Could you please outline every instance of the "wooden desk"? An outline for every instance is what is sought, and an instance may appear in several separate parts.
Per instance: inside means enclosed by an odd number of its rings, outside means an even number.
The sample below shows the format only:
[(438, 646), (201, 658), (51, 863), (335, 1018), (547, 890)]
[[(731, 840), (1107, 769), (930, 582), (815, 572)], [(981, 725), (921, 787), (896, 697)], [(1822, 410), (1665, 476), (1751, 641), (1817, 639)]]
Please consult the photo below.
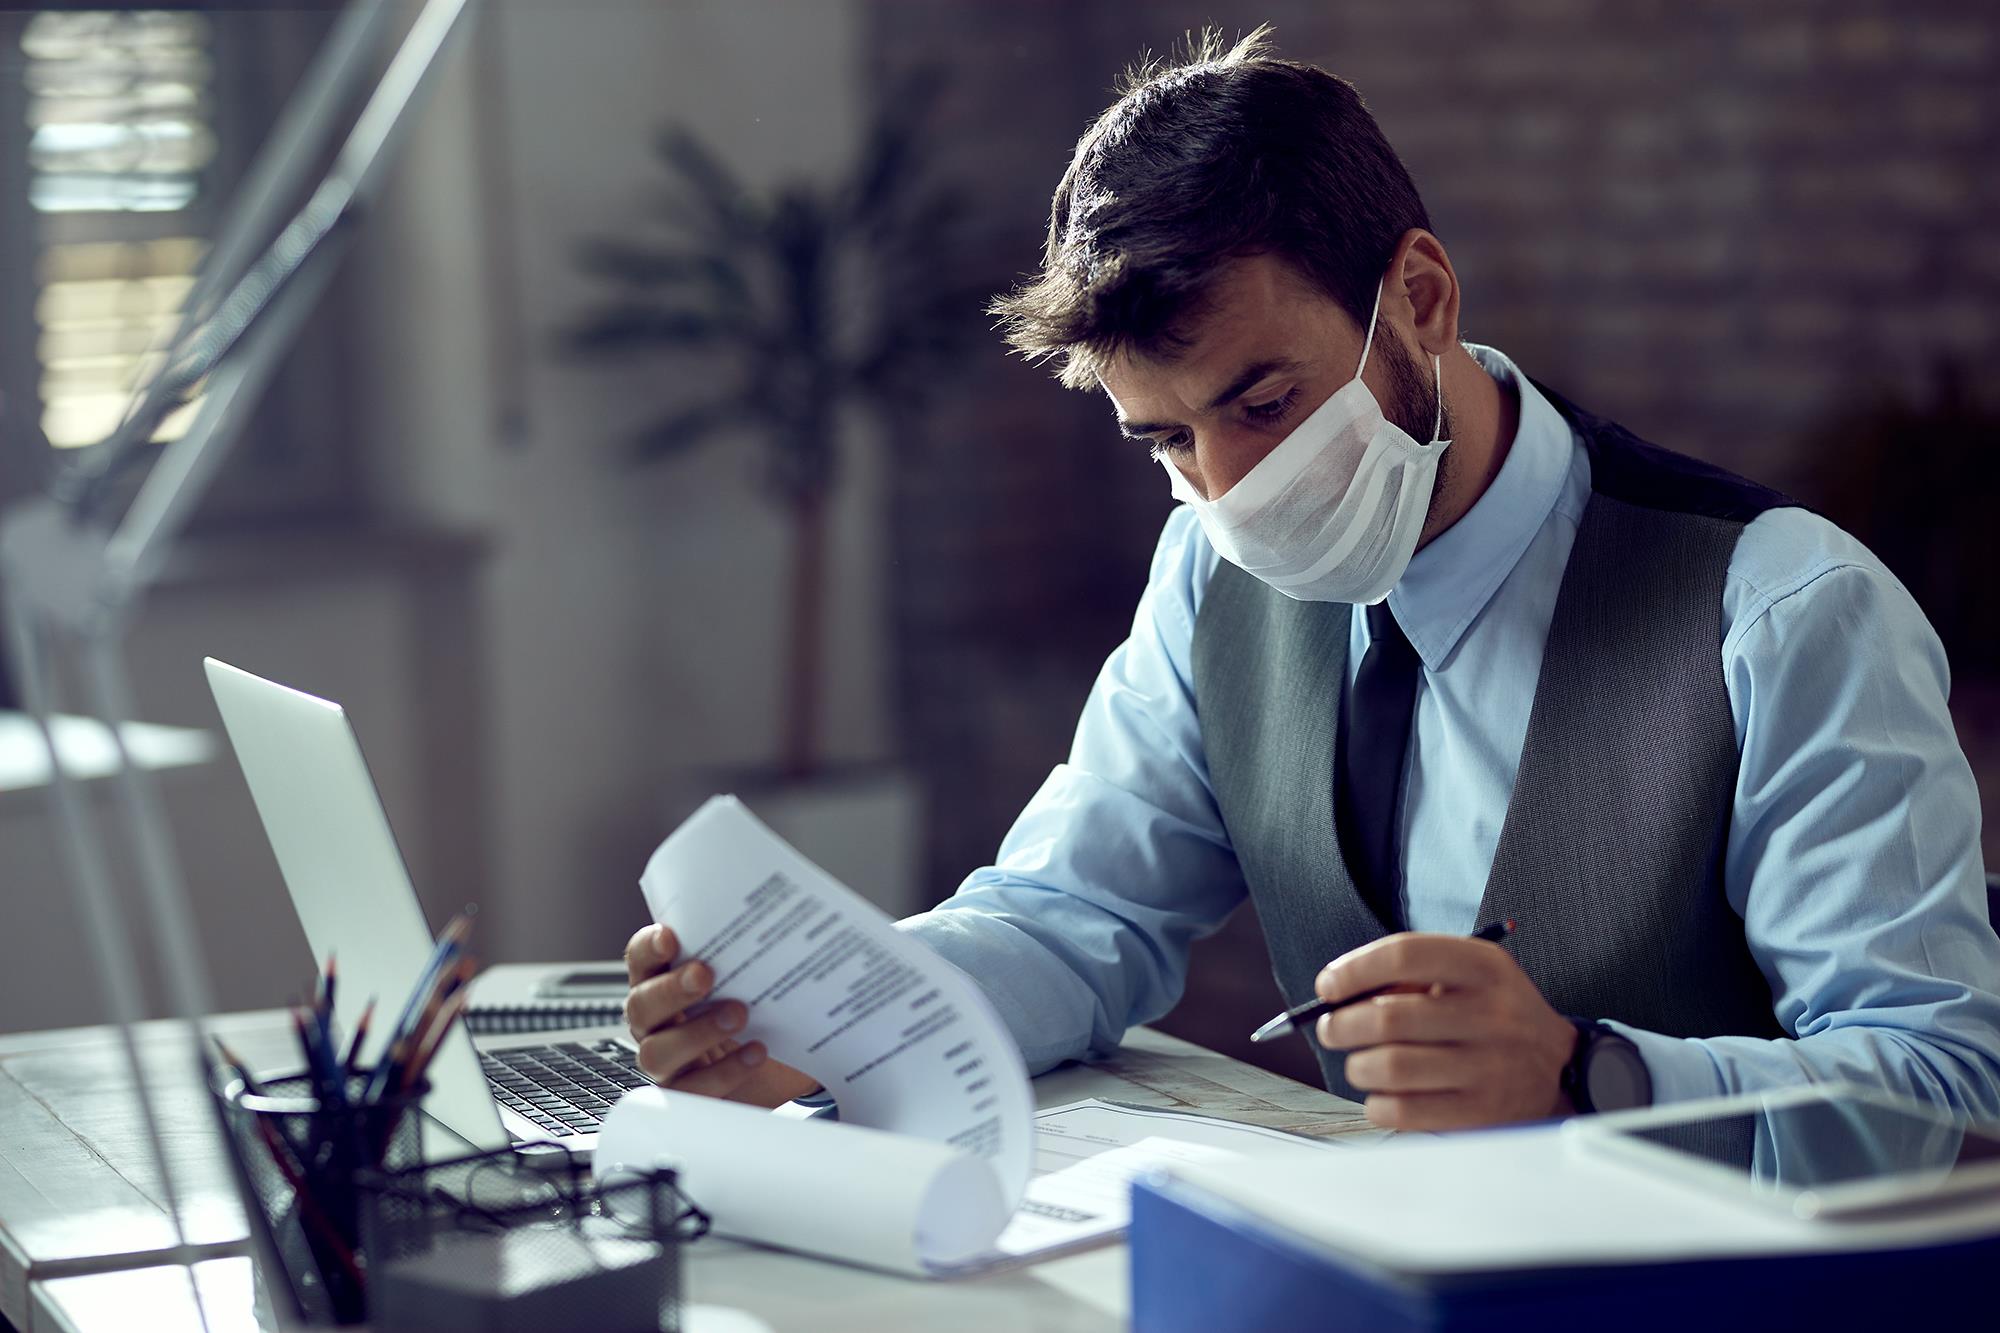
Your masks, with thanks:
[[(158, 1263), (172, 1236), (112, 1028), (91, 1028), (0, 1038), (0, 1313), (26, 1333), (92, 1333), (141, 1327), (161, 1333), (198, 1329), (185, 1269)], [(1124, 1328), (1127, 1306), (1125, 1248), (1115, 1245), (980, 1279), (935, 1284), (891, 1277), (711, 1238), (689, 1250), (687, 1276), (690, 1301), (748, 1310), (776, 1329), (869, 1333), (886, 1328), (951, 1326), (968, 1330), (1103, 1330)], [(1138, 1030), (1114, 1059), (1064, 1068), (1035, 1080), (1038, 1106), (1096, 1096), (1139, 1104), (1177, 1107), (1311, 1134), (1375, 1136), (1353, 1103), (1156, 1032)], [(244, 1252), (242, 1217), (213, 1141), (211, 1123), (174, 1027), (148, 1023), (139, 1030), (169, 1143), (176, 1149), (192, 1239), (217, 1259), (197, 1266), (215, 1330), (255, 1328), (250, 1271)], [(226, 1016), (214, 1025), (252, 1063), (282, 1063), (289, 1039), (279, 1014)]]
[[(143, 1266), (173, 1247), (173, 1232), (161, 1202), (163, 1195), (114, 1027), (97, 1027), (0, 1037), (0, 1315), (20, 1326), (26, 1322), (29, 1283), (44, 1278)], [(167, 1144), (175, 1151), (190, 1240), (217, 1255), (243, 1253), (245, 1224), (226, 1172), (188, 1050), (176, 1024), (140, 1024), (140, 1045)], [(285, 1029), (276, 1013), (220, 1018), (214, 1027), (251, 1061), (284, 1059)]]

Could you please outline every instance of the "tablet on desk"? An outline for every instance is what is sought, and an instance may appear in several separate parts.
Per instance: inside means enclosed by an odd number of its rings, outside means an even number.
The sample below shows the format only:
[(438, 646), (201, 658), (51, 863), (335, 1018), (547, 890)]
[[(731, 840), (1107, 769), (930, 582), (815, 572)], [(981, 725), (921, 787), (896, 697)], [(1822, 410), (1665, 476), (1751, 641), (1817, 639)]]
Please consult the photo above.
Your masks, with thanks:
[(2000, 1134), (1967, 1127), (1924, 1105), (1854, 1085), (1833, 1084), (1573, 1120), (1566, 1128), (1576, 1143), (1694, 1184), (1751, 1198), (1803, 1218), (1838, 1218), (1928, 1205), (1979, 1193), (2000, 1194)]

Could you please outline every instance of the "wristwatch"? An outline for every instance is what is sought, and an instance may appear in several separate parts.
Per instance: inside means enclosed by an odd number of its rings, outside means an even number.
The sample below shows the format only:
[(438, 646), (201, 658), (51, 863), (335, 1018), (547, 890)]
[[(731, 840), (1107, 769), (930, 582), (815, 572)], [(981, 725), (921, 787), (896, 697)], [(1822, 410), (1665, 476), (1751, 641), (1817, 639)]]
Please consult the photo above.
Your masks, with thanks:
[(1653, 1089), (1649, 1070), (1636, 1044), (1598, 1021), (1570, 1018), (1578, 1033), (1572, 1055), (1560, 1078), (1560, 1086), (1578, 1113), (1610, 1112), (1652, 1105)]

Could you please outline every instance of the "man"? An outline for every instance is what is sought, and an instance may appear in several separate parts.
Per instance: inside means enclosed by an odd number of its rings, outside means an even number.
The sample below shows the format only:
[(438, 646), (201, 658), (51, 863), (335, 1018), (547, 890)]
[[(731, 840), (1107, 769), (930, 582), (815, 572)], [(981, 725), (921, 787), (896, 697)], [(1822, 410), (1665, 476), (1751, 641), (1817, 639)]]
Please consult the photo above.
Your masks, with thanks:
[[(1464, 1127), (1837, 1078), (1859, 1079), (1984, 1119), (2000, 1119), (2000, 941), (1985, 916), (1976, 789), (1947, 715), (1943, 649), (1906, 591), (1859, 542), (1773, 492), (1646, 444), (1535, 383), (1496, 349), (1461, 344), (1459, 280), (1408, 175), (1349, 84), (1268, 54), (1261, 32), (1226, 52), (1210, 41), (1183, 65), (1143, 69), (1084, 137), (1056, 194), (1042, 275), (995, 304), (1016, 349), (1056, 361), (1064, 384), (1104, 390), (1126, 434), (1148, 446), (1183, 504), (1168, 518), (1129, 640), (1108, 661), (1082, 716), (1072, 753), (1026, 809), (998, 855), (949, 901), (903, 925), (984, 986), (1035, 1070), (1116, 1046), (1126, 1026), (1163, 1015), (1182, 993), (1188, 947), (1250, 895), (1264, 925), (1283, 1004), (1383, 992), (1320, 1018), (1314, 1031), (1329, 1088), (1362, 1097), (1377, 1124), (1414, 1130)], [(629, 1015), (648, 1073), (678, 1088), (770, 1104), (810, 1090), (810, 1080), (731, 1043), (744, 1009), (729, 1000), (683, 1018), (713, 980), (699, 961), (679, 965), (671, 930), (648, 927), (632, 939)], [(1496, 917), (1520, 922), (1502, 945), (1465, 937)]]

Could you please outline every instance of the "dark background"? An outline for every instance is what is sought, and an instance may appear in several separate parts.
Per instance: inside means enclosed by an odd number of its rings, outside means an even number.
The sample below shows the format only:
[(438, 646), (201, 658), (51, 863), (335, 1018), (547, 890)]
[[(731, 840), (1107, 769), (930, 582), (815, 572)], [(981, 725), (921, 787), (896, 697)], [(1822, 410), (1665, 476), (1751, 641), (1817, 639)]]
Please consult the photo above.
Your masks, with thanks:
[[(978, 196), (979, 252), (1028, 269), (1042, 240), (1047, 198), (1081, 127), (1106, 104), (1111, 75), (1139, 51), (1207, 21), (1237, 31), (1271, 20), (1283, 53), (1351, 78), (1410, 169), (1464, 284), (1463, 336), (1503, 348), (1531, 374), (1649, 438), (1786, 489), (1864, 538), (1916, 592), (1952, 650), (1958, 726), (1992, 790), (2000, 740), (1991, 516), (2000, 493), (1993, 367), (2000, 350), (2000, 244), (1989, 222), (2000, 202), (2000, 41), (1991, 7), (1969, 4), (1736, 4), (1709, 0), (1599, 5), (1582, 0), (1410, 1), (1393, 4), (1201, 5), (886, 3), (875, 7), (881, 68), (936, 64), (951, 72), (941, 135)], [(932, 827), (931, 862), (940, 883), (979, 860), (1044, 773), (1102, 655), (1119, 640), (1168, 501), (1157, 478), (1112, 437), (1104, 403), (1051, 389), (1045, 376), (989, 348), (937, 416), (938, 448), (899, 476), (899, 653), (912, 755), (939, 757), (932, 781), (951, 790)], [(1240, 920), (1209, 952), (1173, 1025), (1222, 1045), (1271, 993), (1251, 933)], [(978, 274), (996, 284), (1009, 276), (997, 262)]]
[[(282, 506), (237, 491), (197, 537), (134, 639), (149, 716), (212, 727), (196, 661), (210, 651), (348, 703), (430, 910), (478, 897), (489, 957), (610, 956), (641, 918), (632, 882), (648, 851), (701, 793), (755, 788), (772, 765), (788, 530), (757, 488), (756, 432), (639, 468), (628, 442), (712, 375), (713, 364), (670, 350), (615, 366), (579, 360), (561, 339), (604, 290), (576, 259), (588, 238), (649, 235), (664, 178), (651, 144), (663, 126), (689, 127), (759, 191), (840, 171), (876, 113), (909, 117), (964, 208), (959, 231), (932, 262), (966, 336), (924, 402), (855, 423), (827, 560), (827, 772), (897, 772), (920, 795), (921, 818), (895, 837), (926, 903), (987, 860), (1020, 807), (1061, 757), (1094, 672), (1125, 633), (1169, 499), (1158, 469), (1115, 433), (1107, 406), (1004, 354), (979, 303), (1038, 264), (1050, 191), (1123, 65), (1207, 22), (1236, 33), (1270, 20), (1280, 52), (1352, 78), (1410, 167), (1464, 284), (1464, 335), (1502, 348), (1534, 376), (1647, 437), (1786, 489), (1856, 532), (1908, 583), (1951, 649), (1958, 729), (1988, 792), (2000, 790), (2000, 600), (1990, 596), (2000, 349), (2000, 19), (1990, 3), (1700, 0), (1132, 4), (1095, 0), (499, 1), (463, 39), (358, 250), (293, 371), (340, 411), (299, 390), (289, 416), (333, 437), (340, 466), (289, 472)], [(212, 903), (224, 1003), (274, 1003), (298, 952), (246, 794), (226, 761), (180, 786), (182, 840)], [(224, 165), (243, 161), (327, 20), (324, 10), (274, 8), (258, 19), (214, 8), (219, 86), (249, 89), (219, 112)], [(1175, 1028), (1229, 1047), (1277, 998), (1246, 920), (1205, 946)], [(9, 429), (0, 495), (38, 472), (32, 441)], [(39, 847), (34, 806), (0, 793), (0, 834)], [(246, 469), (311, 435), (281, 425), (248, 442)], [(16, 211), (7, 327), (25, 319)], [(940, 81), (934, 105), (901, 102), (917, 73)], [(9, 1001), (0, 1027), (54, 1019)], [(11, 400), (33, 375), (8, 362)], [(1987, 862), (2000, 864), (1989, 795)]]

